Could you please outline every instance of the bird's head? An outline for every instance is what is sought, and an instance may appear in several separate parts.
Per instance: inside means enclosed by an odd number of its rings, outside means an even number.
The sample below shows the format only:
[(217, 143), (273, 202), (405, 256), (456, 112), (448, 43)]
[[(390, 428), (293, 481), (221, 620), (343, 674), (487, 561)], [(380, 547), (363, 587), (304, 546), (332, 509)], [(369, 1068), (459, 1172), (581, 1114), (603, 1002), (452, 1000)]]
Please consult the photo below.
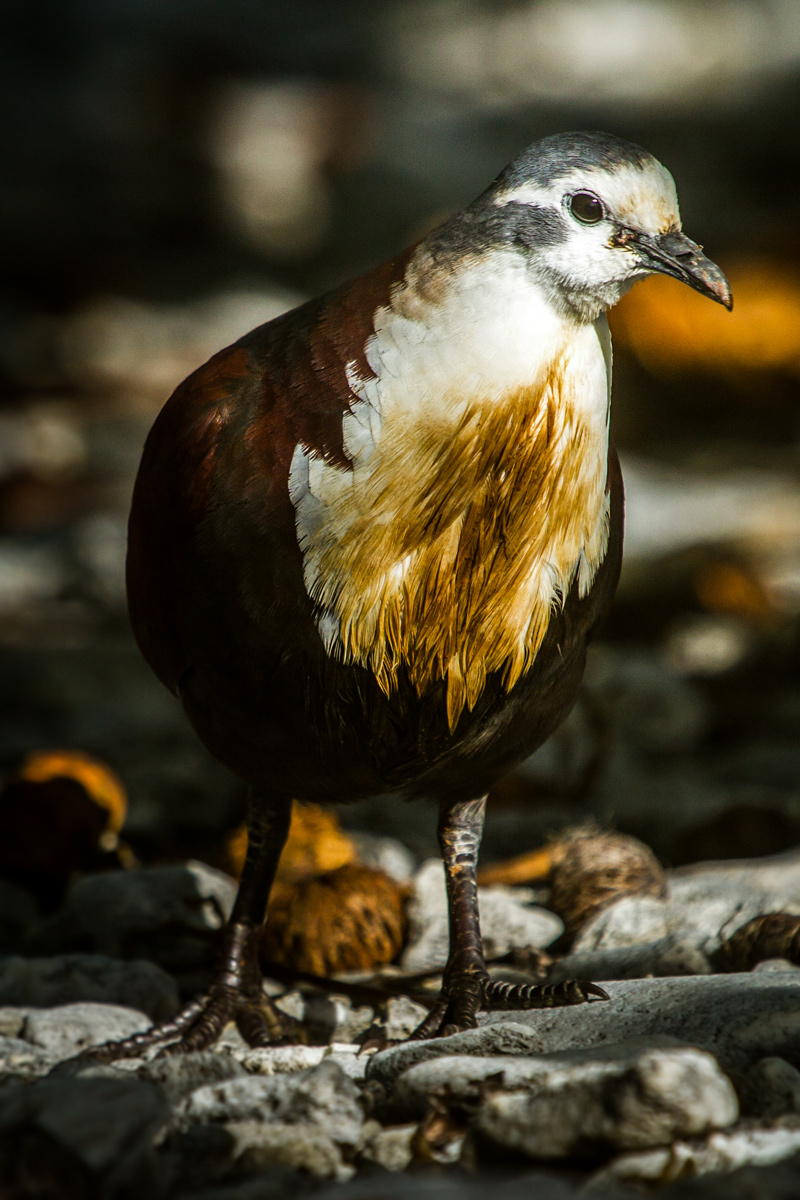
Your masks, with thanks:
[(731, 289), (722, 271), (682, 231), (673, 176), (649, 153), (636, 145), (608, 134), (584, 132), (554, 135), (535, 143), (510, 164), (479, 201), (493, 228), (525, 253), (531, 268), (558, 303), (575, 312), (582, 320), (591, 319), (616, 302), (634, 281), (654, 272), (671, 276), (730, 309), (732, 305)]

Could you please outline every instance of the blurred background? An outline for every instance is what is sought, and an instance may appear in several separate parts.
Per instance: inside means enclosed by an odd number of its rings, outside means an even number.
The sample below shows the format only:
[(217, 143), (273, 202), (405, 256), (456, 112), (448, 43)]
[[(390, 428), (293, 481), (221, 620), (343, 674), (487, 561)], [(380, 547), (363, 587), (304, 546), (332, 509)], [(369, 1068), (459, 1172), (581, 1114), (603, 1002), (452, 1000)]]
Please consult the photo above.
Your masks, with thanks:
[[(590, 663), (584, 698), (554, 740), (496, 790), (487, 833), (488, 856), (519, 851), (586, 817), (644, 837), (667, 863), (773, 852), (800, 840), (800, 11), (796, 0), (383, 0), (206, 0), (41, 0), (6, 0), (0, 37), (2, 282), (0, 286), (0, 769), (11, 774), (28, 751), (72, 747), (105, 759), (120, 775), (131, 801), (124, 835), (140, 861), (153, 862), (195, 854), (221, 866), (220, 836), (242, 816), (242, 787), (204, 753), (172, 700), (142, 662), (128, 630), (123, 583), (127, 507), (143, 439), (172, 387), (216, 350), (297, 302), (381, 262), (476, 195), (523, 146), (544, 134), (574, 128), (604, 128), (648, 147), (677, 179), (686, 229), (729, 274), (736, 298), (732, 316), (668, 280), (640, 283), (611, 317), (615, 341), (614, 427), (628, 486), (627, 558), (615, 613)], [(432, 846), (434, 813), (386, 803), (349, 810), (343, 820), (401, 837), (420, 855)]]

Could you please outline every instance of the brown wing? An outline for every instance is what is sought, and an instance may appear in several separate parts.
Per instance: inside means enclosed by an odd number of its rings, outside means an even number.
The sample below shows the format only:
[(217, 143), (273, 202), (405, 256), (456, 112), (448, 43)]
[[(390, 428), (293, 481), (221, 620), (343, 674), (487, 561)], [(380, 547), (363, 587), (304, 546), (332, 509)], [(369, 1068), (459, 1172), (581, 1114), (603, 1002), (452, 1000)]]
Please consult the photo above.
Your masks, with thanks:
[(213, 358), (181, 384), (160, 413), (147, 440), (134, 491), (130, 520), (127, 577), (130, 614), (135, 635), (154, 671), (175, 692), (182, 677), (202, 660), (219, 658), (218, 638), (229, 641), (230, 658), (236, 654), (236, 634), (255, 621), (268, 638), (270, 626), (308, 608), (288, 489), (289, 464), (298, 442), (341, 467), (349, 466), (342, 444), (342, 417), (352, 400), (345, 369), (352, 362), (363, 379), (371, 373), (363, 352), (376, 309), (387, 302), (393, 285), (403, 277), (410, 251), (354, 283), (304, 305), (259, 328)]

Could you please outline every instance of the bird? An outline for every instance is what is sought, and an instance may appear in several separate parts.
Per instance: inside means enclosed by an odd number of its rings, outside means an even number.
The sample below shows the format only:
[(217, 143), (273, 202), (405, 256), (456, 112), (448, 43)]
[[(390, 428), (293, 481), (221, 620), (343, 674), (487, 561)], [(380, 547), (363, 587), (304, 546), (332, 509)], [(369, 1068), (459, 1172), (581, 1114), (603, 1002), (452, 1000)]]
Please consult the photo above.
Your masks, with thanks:
[(674, 178), (649, 151), (607, 132), (575, 132), (550, 135), (524, 149), (478, 198), (387, 263), (262, 325), (212, 357), (177, 388), (156, 419), (143, 452), (130, 510), (127, 582), (132, 629), (147, 662), (181, 703), (206, 749), (248, 784), (248, 847), (239, 889), (209, 989), (172, 1019), (111, 1047), (117, 1057), (159, 1044), (176, 1052), (209, 1047), (231, 1021), (251, 1046), (296, 1039), (301, 1033), (264, 993), (257, 951), (270, 889), (295, 800), (334, 805), (380, 794), (389, 803), (424, 797), (438, 804), (438, 832), (448, 895), (450, 946), (440, 994), (413, 1037), (444, 1036), (476, 1026), (479, 1012), (608, 999), (589, 981), (539, 987), (491, 981), (481, 947), (476, 871), (488, 789), (550, 736), (575, 703), (589, 642), (609, 610), (621, 568), (624, 499), (619, 461), (609, 438), (611, 345), (606, 313), (636, 281), (652, 273), (670, 276), (730, 309), (732, 293), (723, 273), (682, 230)]

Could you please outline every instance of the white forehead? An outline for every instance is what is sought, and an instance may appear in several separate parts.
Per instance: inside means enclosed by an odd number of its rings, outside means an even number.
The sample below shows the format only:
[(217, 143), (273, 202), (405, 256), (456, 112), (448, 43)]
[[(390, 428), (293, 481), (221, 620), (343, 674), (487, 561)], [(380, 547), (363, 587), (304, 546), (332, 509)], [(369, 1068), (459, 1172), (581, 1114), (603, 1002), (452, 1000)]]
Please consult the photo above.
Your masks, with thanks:
[(514, 202), (545, 206), (560, 205), (564, 196), (582, 190), (591, 191), (603, 200), (613, 217), (638, 229), (654, 233), (680, 228), (680, 216), (675, 183), (669, 171), (654, 159), (639, 165), (621, 164), (609, 169), (597, 167), (577, 168), (544, 186), (530, 180), (498, 195), (495, 201), (499, 206)]

